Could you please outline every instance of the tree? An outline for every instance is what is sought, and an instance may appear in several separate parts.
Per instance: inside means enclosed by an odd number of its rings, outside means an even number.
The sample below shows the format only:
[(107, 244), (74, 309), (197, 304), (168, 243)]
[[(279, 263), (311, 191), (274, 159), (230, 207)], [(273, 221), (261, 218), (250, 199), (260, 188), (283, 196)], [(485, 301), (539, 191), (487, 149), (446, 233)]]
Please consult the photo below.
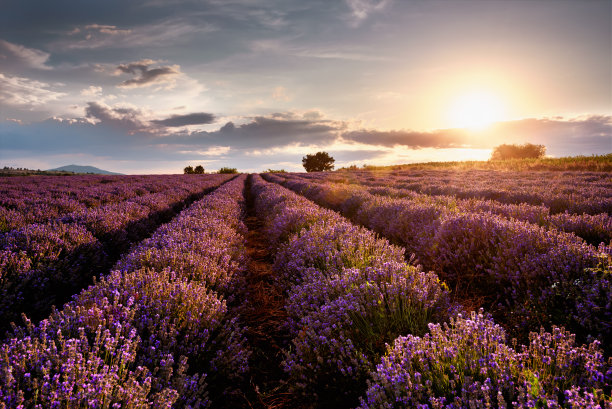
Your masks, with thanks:
[(237, 174), (238, 172), (236, 168), (223, 167), (218, 170), (219, 175), (220, 174)]
[(194, 173), (197, 174), (204, 174), (204, 167), (201, 165), (197, 165), (194, 169)]
[(194, 174), (195, 172), (193, 167), (192, 166), (188, 166), (184, 168), (184, 174)]
[(527, 143), (522, 145), (513, 145), (503, 144), (496, 147), (494, 149), (491, 156), (491, 160), (525, 159), (531, 158), (535, 158), (535, 159), (544, 157), (546, 149), (544, 145), (536, 145)]
[(307, 172), (328, 171), (333, 169), (334, 165), (335, 159), (326, 152), (317, 152), (315, 155), (309, 154), (302, 158), (302, 163)]

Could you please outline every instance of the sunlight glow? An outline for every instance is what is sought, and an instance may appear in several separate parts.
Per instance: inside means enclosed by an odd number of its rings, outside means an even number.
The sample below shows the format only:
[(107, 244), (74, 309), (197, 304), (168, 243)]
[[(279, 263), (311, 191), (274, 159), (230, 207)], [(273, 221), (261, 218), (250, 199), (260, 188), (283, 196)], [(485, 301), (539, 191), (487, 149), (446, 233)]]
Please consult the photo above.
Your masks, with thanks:
[(500, 99), (494, 94), (484, 91), (477, 91), (465, 94), (456, 99), (449, 112), (450, 122), (453, 127), (481, 130), (495, 122), (503, 119), (504, 111), (504, 107)]

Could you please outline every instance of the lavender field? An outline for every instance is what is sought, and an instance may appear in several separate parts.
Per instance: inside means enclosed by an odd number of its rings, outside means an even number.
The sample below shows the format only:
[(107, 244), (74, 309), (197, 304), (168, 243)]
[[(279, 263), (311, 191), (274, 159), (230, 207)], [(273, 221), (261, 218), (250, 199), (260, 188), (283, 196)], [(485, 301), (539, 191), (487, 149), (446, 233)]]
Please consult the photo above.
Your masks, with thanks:
[(222, 175), (18, 177), (0, 178), (0, 408), (295, 408), (612, 408), (612, 179), (609, 172), (415, 169), (407, 170)]

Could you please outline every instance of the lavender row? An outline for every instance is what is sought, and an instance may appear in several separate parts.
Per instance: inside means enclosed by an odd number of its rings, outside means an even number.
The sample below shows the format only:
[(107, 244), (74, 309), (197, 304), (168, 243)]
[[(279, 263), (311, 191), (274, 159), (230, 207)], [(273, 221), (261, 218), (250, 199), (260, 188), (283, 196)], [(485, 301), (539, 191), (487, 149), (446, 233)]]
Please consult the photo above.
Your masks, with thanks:
[(140, 241), (154, 230), (156, 226), (172, 217), (185, 203), (196, 198), (194, 192), (201, 194), (223, 182), (227, 177), (204, 177), (188, 188), (181, 186), (174, 187), (158, 193), (151, 193), (128, 200), (70, 213), (61, 219), (43, 224), (32, 224), (0, 235), (0, 329), (6, 329), (11, 321), (17, 320), (23, 311), (36, 320), (48, 315), (51, 305), (62, 303), (91, 280), (91, 276), (96, 276), (107, 270), (112, 264), (132, 243)]
[(309, 174), (305, 177), (334, 182), (352, 183), (374, 187), (391, 187), (431, 195), (446, 195), (464, 199), (473, 199), (492, 200), (509, 204), (519, 204), (524, 203), (538, 206), (543, 205), (549, 208), (550, 214), (567, 212), (571, 214), (590, 214), (594, 215), (602, 213), (612, 214), (612, 183), (609, 173), (596, 172), (518, 172), (469, 170), (465, 171), (431, 170), (420, 170), (418, 171), (401, 171), (388, 174), (373, 172), (350, 172), (339, 174)]
[[(299, 271), (314, 278), (290, 288), (287, 306), (292, 331), (298, 335), (285, 363), (297, 387), (327, 400), (328, 407), (346, 405), (346, 396), (342, 391), (362, 392), (363, 376), (367, 379), (367, 391), (360, 400), (362, 408), (441, 407), (535, 407), (545, 402), (552, 407), (609, 407), (612, 367), (606, 363), (597, 340), (587, 346), (576, 345), (572, 334), (553, 325), (552, 332), (531, 333), (528, 344), (518, 347), (507, 345), (505, 331), (482, 313), (466, 319), (460, 314), (443, 324), (429, 323), (428, 330), (410, 331), (402, 327), (403, 333), (392, 342), (394, 331), (410, 309), (423, 308), (423, 302), (443, 302), (449, 315), (455, 315), (448, 302), (448, 295), (438, 281), (432, 286), (433, 273), (425, 274), (417, 269), (373, 252), (362, 251), (379, 261), (368, 260), (372, 267), (348, 269), (336, 260), (350, 260), (351, 246), (339, 245), (330, 231), (335, 227), (332, 221), (321, 222), (325, 228), (317, 229), (319, 220), (342, 220), (334, 213), (320, 209), (275, 187), (267, 187), (267, 196), (261, 203), (261, 213), (270, 215), (267, 224), (274, 246), (280, 244), (276, 262), (280, 270)], [(372, 351), (388, 343), (385, 353), (378, 361), (381, 353)], [(325, 253), (318, 249), (322, 242), (329, 244)], [(337, 255), (324, 259), (337, 262), (321, 261), (321, 254)], [(354, 231), (342, 239), (347, 240), (358, 236)], [(372, 370), (366, 377), (362, 372), (368, 365)], [(374, 369), (368, 359), (380, 362)], [(335, 370), (346, 377), (329, 375)], [(402, 282), (412, 282), (409, 286), (398, 285)], [(350, 355), (357, 349), (362, 355)]]
[(512, 331), (512, 335), (525, 340), (529, 332), (537, 329), (541, 326), (562, 325), (576, 334), (581, 342), (596, 338), (602, 341), (608, 355), (612, 352), (612, 301), (611, 249), (607, 246), (593, 247), (573, 235), (546, 229), (528, 223), (510, 220), (487, 213), (449, 212), (443, 207), (406, 199), (397, 199), (373, 195), (362, 189), (340, 185), (308, 183), (297, 179), (287, 180), (268, 174), (268, 179), (280, 182), (320, 204), (342, 212), (356, 222), (370, 228), (392, 241), (405, 247), (408, 254), (415, 254), (424, 267), (438, 272), (454, 291), (455, 297), (465, 303), (484, 306), (493, 313), (494, 317)]
[[(533, 223), (548, 229), (553, 229), (574, 234), (591, 244), (596, 246), (601, 243), (609, 243), (612, 239), (612, 217), (608, 213), (590, 214), (586, 213), (578, 214), (572, 214), (567, 211), (560, 213), (552, 214), (549, 207), (542, 204), (536, 205), (525, 203), (512, 204), (489, 199), (472, 198), (464, 199), (449, 195), (432, 195), (420, 193), (409, 189), (402, 189), (386, 186), (382, 183), (374, 182), (366, 182), (364, 185), (369, 193), (397, 198), (404, 198), (437, 206), (451, 211), (481, 213), (488, 212), (511, 219)], [(325, 179), (338, 182), (344, 182), (348, 180), (333, 176), (325, 178), (320, 174), (312, 176), (300, 174), (284, 177), (297, 177), (309, 181), (315, 181), (319, 183), (324, 183)], [(351, 180), (357, 184), (356, 179)]]
[(410, 190), (385, 187), (367, 188), (370, 193), (393, 197), (406, 198), (416, 201), (440, 205), (452, 211), (478, 213), (487, 212), (511, 219), (532, 223), (547, 228), (574, 234), (582, 238), (590, 244), (595, 245), (602, 243), (609, 243), (612, 239), (612, 217), (606, 213), (592, 214), (571, 214), (566, 211), (562, 213), (551, 214), (550, 209), (543, 205), (532, 205), (524, 203), (516, 204), (503, 203), (493, 200), (486, 200), (473, 198), (467, 199), (459, 199), (453, 196), (443, 195), (429, 195), (417, 193)]
[(259, 217), (263, 219), (270, 246), (276, 248), (274, 265), (279, 285), (286, 292), (287, 329), (293, 340), (283, 365), (289, 376), (289, 382), (294, 393), (307, 403), (327, 407), (348, 407), (357, 405), (359, 396), (365, 392), (369, 375), (384, 352), (385, 343), (390, 343), (400, 334), (424, 335), (429, 323), (447, 320), (452, 310), (447, 293), (434, 273), (426, 273), (405, 263), (402, 249), (391, 245), (368, 230), (353, 225), (336, 213), (319, 207), (284, 188), (264, 181), (256, 175), (252, 187), (255, 199), (255, 209)]
[[(81, 293), (72, 301), (35, 326), (30, 323), (23, 328), (18, 328), (0, 348), (0, 401), (3, 407), (27, 407), (40, 408), (67, 407), (132, 408), (209, 407), (213, 398), (219, 397), (241, 382), (241, 377), (247, 370), (248, 355), (242, 330), (228, 314), (226, 302), (209, 284), (222, 282), (206, 276), (206, 272), (232, 268), (234, 274), (239, 272), (244, 253), (241, 249), (242, 238), (241, 205), (244, 176), (224, 185), (183, 212), (169, 224), (163, 226), (148, 240), (121, 259), (112, 273)], [(166, 266), (158, 256), (164, 248), (170, 262)], [(201, 266), (196, 269), (192, 254), (199, 254)], [(235, 281), (227, 270), (225, 283)], [(150, 265), (149, 253), (159, 264)], [(202, 243), (192, 239), (197, 236), (203, 237)]]
[[(476, 213), (489, 212), (506, 218), (533, 223), (548, 229), (554, 229), (573, 234), (584, 239), (588, 243), (596, 246), (601, 243), (609, 243), (612, 239), (612, 217), (606, 213), (594, 214), (571, 214), (567, 212), (551, 214), (550, 209), (543, 205), (531, 205), (526, 203), (514, 204), (503, 203), (493, 200), (486, 200), (474, 198), (466, 199), (460, 199), (454, 196), (444, 195), (427, 195), (410, 190), (381, 186), (367, 187), (367, 191), (373, 194), (398, 198), (404, 198), (421, 203), (439, 207), (445, 211), (456, 212), (469, 212)], [(301, 175), (297, 176), (307, 180), (309, 179)], [(322, 182), (320, 178), (314, 179)]]
[(191, 189), (196, 186), (202, 178), (190, 175), (142, 176), (103, 176), (89, 175), (87, 176), (59, 177), (48, 176), (34, 177), (13, 177), (0, 179), (0, 232), (5, 232), (34, 223), (43, 223), (60, 217), (68, 213), (74, 212), (135, 198), (150, 193), (161, 192), (170, 188), (180, 186), (186, 189)]

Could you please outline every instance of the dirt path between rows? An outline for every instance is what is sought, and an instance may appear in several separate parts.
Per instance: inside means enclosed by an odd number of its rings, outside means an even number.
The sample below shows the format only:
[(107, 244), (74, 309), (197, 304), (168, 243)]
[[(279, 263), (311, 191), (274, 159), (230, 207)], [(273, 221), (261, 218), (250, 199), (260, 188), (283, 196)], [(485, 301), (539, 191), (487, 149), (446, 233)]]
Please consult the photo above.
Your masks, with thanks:
[(245, 222), (247, 226), (246, 249), (250, 260), (247, 268), (245, 302), (238, 309), (241, 321), (248, 329), (246, 335), (253, 352), (249, 363), (251, 371), (250, 390), (244, 391), (245, 408), (265, 408), (269, 409), (286, 408), (299, 406), (290, 393), (284, 380), (286, 376), (280, 365), (284, 357), (282, 350), (291, 342), (282, 326), (286, 320), (285, 301), (282, 291), (274, 284), (273, 258), (268, 249), (262, 222), (255, 214), (253, 199), (250, 190), (250, 176), (245, 189), (247, 204), (247, 216)]

